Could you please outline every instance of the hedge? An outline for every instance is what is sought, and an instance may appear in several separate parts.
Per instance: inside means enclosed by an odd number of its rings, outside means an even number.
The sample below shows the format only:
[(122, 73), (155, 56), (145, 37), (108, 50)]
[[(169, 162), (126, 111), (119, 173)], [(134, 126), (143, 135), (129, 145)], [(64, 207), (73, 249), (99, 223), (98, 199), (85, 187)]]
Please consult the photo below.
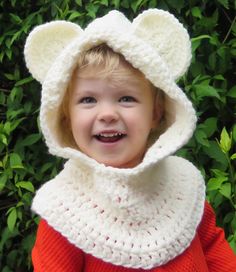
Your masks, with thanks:
[(0, 54), (1, 69), (0, 78), (0, 113), (1, 117), (0, 128), (0, 266), (1, 272), (32, 271), (30, 252), (35, 239), (35, 233), (39, 218), (31, 213), (30, 206), (36, 189), (44, 182), (55, 176), (63, 163), (61, 159), (50, 156), (44, 143), (38, 122), (40, 95), (40, 86), (29, 74), (25, 66), (23, 55), (24, 42), (29, 31), (36, 25), (56, 19), (64, 19), (78, 23), (84, 27), (93, 19), (104, 14), (111, 9), (118, 9), (125, 13), (131, 20), (144, 9), (151, 8), (161, 8), (175, 14), (188, 30), (192, 39), (193, 60), (188, 74), (179, 80), (179, 84), (185, 89), (187, 94), (193, 102), (198, 114), (198, 125), (195, 133), (187, 146), (180, 150), (177, 154), (185, 157), (192, 161), (202, 172), (205, 178), (207, 186), (207, 198), (214, 208), (217, 215), (217, 224), (223, 227), (230, 244), (236, 254), (236, 167), (235, 163), (236, 155), (235, 151), (236, 133), (235, 117), (236, 109), (235, 59), (236, 55), (236, 2), (232, 0), (203, 1), (197, 0), (186, 1), (182, 0), (131, 0), (100, 0), (85, 1), (79, 0), (40, 0), (36, 1), (22, 0), (0, 0), (0, 43), (1, 47)]

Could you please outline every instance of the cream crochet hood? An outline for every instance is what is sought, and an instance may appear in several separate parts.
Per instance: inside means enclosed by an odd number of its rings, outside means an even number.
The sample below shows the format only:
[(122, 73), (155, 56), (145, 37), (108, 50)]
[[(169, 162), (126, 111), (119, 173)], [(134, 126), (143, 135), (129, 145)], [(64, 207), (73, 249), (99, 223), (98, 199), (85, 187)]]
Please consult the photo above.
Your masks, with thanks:
[[(76, 24), (64, 21), (55, 21), (36, 27), (28, 36), (24, 50), (26, 64), (33, 77), (42, 83), (42, 99), (40, 113), (40, 123), (50, 153), (69, 159), (60, 173), (52, 180), (43, 185), (37, 192), (31, 208), (72, 243), (84, 251), (113, 264), (127, 267), (149, 269), (166, 263), (180, 254), (189, 246), (194, 237), (203, 212), (205, 192), (204, 182), (200, 173), (189, 161), (171, 155), (190, 139), (195, 128), (196, 116), (191, 103), (181, 89), (174, 82), (187, 71), (191, 58), (191, 43), (187, 32), (177, 19), (168, 12), (156, 9), (150, 9), (137, 16), (131, 23), (120, 11), (111, 11), (106, 15), (93, 21), (83, 30)], [(165, 92), (165, 108), (166, 130), (147, 151), (141, 163), (133, 169), (120, 169), (109, 167), (99, 163), (77, 150), (65, 145), (59, 136), (58, 126), (59, 118), (58, 111), (79, 55), (82, 51), (87, 50), (104, 42), (115, 51), (123, 55), (126, 60), (139, 70), (157, 87)]]

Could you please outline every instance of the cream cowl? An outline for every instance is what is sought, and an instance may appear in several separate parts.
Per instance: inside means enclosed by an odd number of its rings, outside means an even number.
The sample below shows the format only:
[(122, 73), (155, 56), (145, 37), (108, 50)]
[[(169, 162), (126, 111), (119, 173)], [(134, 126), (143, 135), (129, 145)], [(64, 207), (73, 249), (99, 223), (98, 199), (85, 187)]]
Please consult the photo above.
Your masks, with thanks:
[[(191, 43), (187, 32), (177, 19), (168, 12), (156, 9), (149, 9), (140, 14), (131, 22), (121, 13), (115, 10), (100, 18), (94, 20), (83, 30), (76, 24), (64, 21), (55, 21), (38, 26), (28, 36), (24, 50), (26, 64), (33, 77), (42, 83), (42, 99), (40, 113), (40, 123), (50, 153), (68, 159), (63, 169), (54, 179), (47, 182), (37, 192), (31, 208), (73, 244), (84, 251), (107, 262), (126, 267), (149, 269), (166, 263), (182, 253), (189, 246), (195, 235), (203, 213), (205, 194), (204, 181), (199, 171), (188, 161), (172, 154), (188, 142), (195, 128), (196, 115), (191, 103), (181, 89), (174, 82), (187, 71), (191, 58)], [(77, 150), (65, 145), (59, 136), (58, 125), (58, 111), (79, 55), (83, 52), (104, 42), (115, 51), (123, 55), (126, 60), (139, 70), (157, 87), (164, 91), (165, 97), (165, 107), (166, 129), (148, 149), (141, 163), (133, 169), (120, 169), (109, 167), (99, 163)]]

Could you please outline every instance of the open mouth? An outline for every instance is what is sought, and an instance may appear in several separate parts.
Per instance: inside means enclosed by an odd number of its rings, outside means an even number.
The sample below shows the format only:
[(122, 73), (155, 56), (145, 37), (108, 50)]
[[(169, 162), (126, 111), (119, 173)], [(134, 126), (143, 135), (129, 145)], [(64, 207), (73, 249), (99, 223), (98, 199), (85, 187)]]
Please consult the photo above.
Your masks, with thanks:
[(120, 140), (126, 136), (126, 134), (120, 133), (101, 133), (96, 135), (95, 134), (95, 138), (99, 141), (105, 143), (112, 143), (116, 142)]

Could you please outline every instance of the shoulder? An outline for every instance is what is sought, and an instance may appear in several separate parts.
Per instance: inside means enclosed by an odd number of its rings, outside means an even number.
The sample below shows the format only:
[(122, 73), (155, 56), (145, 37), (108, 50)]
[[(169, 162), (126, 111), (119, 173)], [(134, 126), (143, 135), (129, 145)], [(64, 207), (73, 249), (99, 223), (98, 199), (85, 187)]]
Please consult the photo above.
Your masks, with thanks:
[(34, 271), (46, 271), (44, 272), (56, 271), (75, 272), (82, 271), (84, 255), (83, 251), (72, 244), (64, 237), (52, 227), (48, 224), (46, 220), (41, 219), (38, 227), (35, 244), (32, 250), (32, 260), (34, 268)]
[(203, 242), (209, 240), (211, 236), (214, 236), (216, 232), (217, 233), (221, 233), (221, 231), (223, 235), (223, 229), (217, 227), (216, 222), (216, 218), (215, 213), (211, 205), (206, 201), (205, 202), (203, 216), (200, 224), (198, 229), (198, 233), (200, 237), (200, 238)]
[(200, 224), (198, 230), (198, 235), (201, 243), (202, 249), (210, 272), (211, 271), (219, 271), (219, 266), (222, 272), (225, 271), (235, 271), (236, 265), (236, 256), (226, 239), (225, 236), (224, 230), (216, 225), (216, 222), (214, 210), (208, 202), (205, 202), (204, 213)]
[(37, 234), (36, 238), (35, 247), (40, 247), (41, 249), (45, 248), (43, 247), (50, 248), (56, 251), (57, 249), (58, 251), (62, 248), (64, 248), (71, 252), (76, 251), (78, 255), (78, 253), (83, 253), (81, 252), (83, 251), (76, 247), (67, 240), (60, 232), (56, 231), (53, 227), (49, 225), (47, 221), (43, 219), (41, 219), (38, 226)]
[(221, 246), (225, 246), (228, 248), (229, 246), (226, 240), (224, 230), (220, 227), (217, 226), (215, 213), (211, 205), (206, 201), (205, 202), (203, 216), (198, 228), (198, 234), (202, 244), (206, 251), (209, 247), (217, 249), (215, 248), (220, 248)]

